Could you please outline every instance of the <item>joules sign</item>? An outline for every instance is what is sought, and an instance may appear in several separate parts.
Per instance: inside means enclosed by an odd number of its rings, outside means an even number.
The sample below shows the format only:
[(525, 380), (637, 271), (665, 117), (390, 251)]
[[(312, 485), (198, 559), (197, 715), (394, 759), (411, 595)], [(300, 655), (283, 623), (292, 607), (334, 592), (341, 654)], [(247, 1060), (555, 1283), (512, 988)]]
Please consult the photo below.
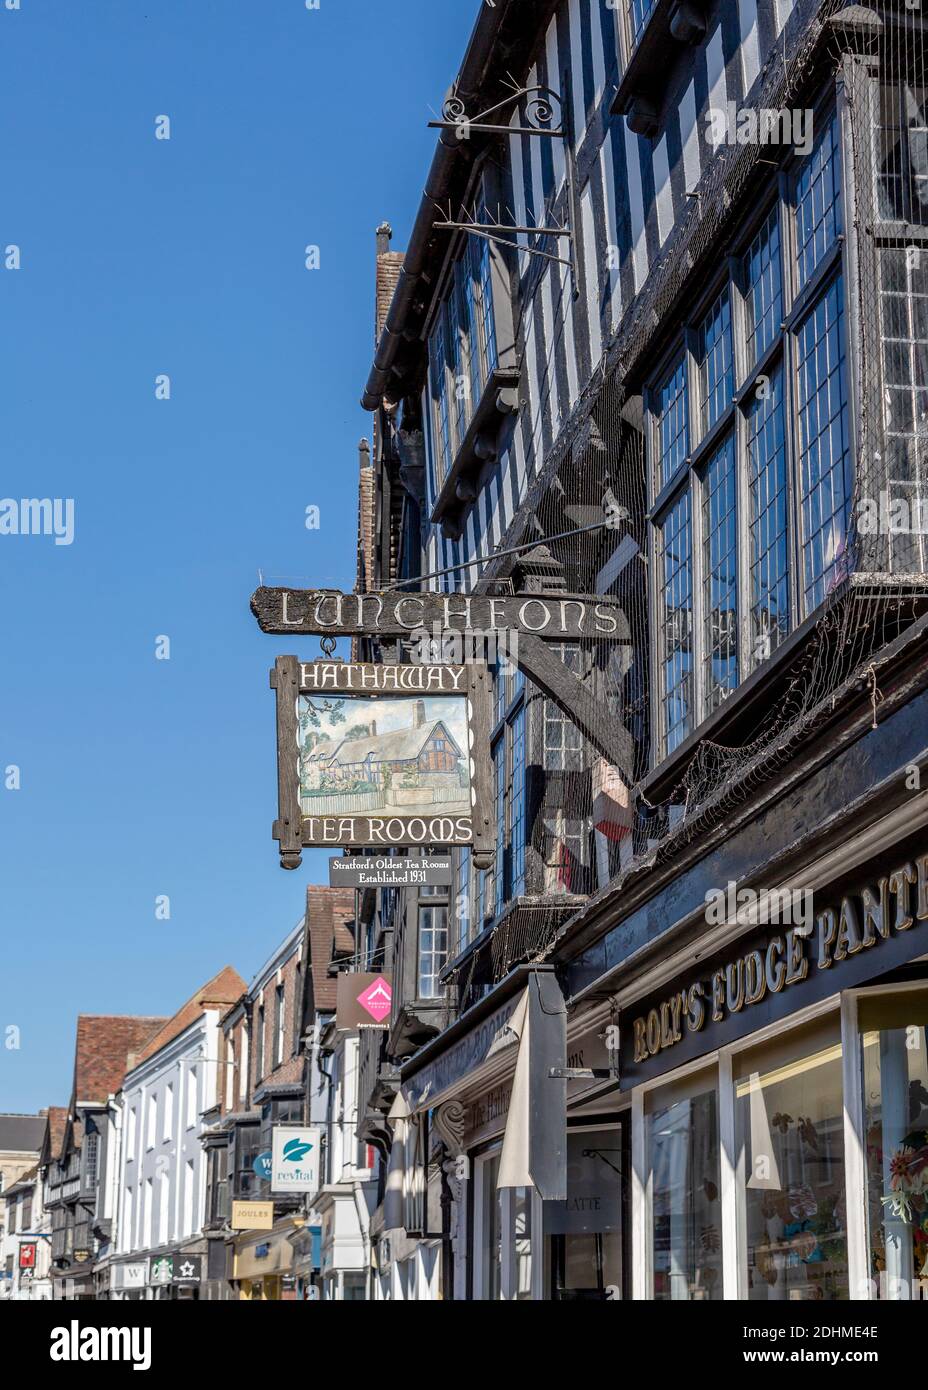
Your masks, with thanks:
[(811, 1001), (862, 982), (928, 950), (928, 854), (923, 854), (817, 912), (809, 923), (752, 937), (736, 957), (709, 961), (704, 974), (633, 1008), (630, 1028), (622, 1028), (622, 1084), (624, 1088), (750, 1032)]

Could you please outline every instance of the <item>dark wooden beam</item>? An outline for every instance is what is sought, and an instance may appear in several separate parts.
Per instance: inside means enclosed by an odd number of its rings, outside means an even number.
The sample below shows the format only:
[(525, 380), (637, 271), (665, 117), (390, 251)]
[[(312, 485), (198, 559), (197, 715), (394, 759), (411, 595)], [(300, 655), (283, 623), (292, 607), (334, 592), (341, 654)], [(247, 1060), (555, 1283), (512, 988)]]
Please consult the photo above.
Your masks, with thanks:
[(593, 695), (589, 689), (544, 642), (533, 636), (520, 633), (516, 658), (517, 665), (536, 686), (549, 696), (597, 752), (621, 772), (630, 787), (634, 781), (635, 745), (631, 734)]

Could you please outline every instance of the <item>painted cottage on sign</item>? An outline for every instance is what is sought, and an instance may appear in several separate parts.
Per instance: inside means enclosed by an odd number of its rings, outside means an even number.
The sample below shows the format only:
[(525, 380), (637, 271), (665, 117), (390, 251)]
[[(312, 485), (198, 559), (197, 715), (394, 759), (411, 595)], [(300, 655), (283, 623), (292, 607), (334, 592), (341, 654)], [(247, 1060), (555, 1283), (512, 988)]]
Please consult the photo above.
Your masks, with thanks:
[(408, 728), (378, 734), (375, 720), (370, 722), (368, 733), (364, 736), (319, 742), (305, 757), (305, 766), (311, 776), (314, 768), (345, 782), (365, 781), (375, 784), (401, 777), (418, 783), (420, 778), (457, 773), (463, 751), (442, 720), (427, 722), (424, 701), (417, 700), (414, 707), (414, 723)]

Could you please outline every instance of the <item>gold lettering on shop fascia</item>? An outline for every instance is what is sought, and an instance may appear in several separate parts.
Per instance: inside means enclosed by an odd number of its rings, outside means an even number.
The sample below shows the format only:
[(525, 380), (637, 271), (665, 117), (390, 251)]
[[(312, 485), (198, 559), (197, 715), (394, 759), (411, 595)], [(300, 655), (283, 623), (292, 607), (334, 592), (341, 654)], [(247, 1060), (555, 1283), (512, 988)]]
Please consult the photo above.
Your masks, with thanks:
[(764, 949), (754, 949), (713, 973), (709, 981), (697, 980), (633, 1021), (634, 1062), (643, 1063), (681, 1041), (685, 1033), (699, 1033), (708, 1022), (717, 1023), (809, 977), (810, 969), (827, 970), (897, 934), (928, 920), (928, 854), (904, 864), (858, 894), (844, 896), (839, 905), (825, 908), (809, 927), (797, 927), (772, 937)]

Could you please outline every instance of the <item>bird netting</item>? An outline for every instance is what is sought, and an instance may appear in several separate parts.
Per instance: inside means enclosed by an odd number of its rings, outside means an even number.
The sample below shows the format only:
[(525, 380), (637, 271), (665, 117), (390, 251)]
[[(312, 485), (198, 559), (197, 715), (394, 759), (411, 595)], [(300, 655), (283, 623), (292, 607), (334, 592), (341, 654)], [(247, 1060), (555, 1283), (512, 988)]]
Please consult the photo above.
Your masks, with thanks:
[[(557, 537), (569, 521), (582, 528), (605, 509), (610, 524), (548, 543), (569, 593), (612, 593), (622, 602), (632, 632), (630, 646), (591, 640), (564, 650), (564, 659), (596, 691), (604, 728), (618, 720), (634, 738), (634, 766), (610, 769), (546, 697), (530, 691), (527, 705), (538, 712), (543, 775), (530, 802), (527, 843), (542, 867), (543, 901), (498, 927), (487, 947), (493, 978), (500, 979), (516, 962), (548, 953), (574, 896), (616, 888), (627, 874), (671, 856), (757, 792), (849, 695), (869, 698), (875, 724), (881, 699), (878, 654), (922, 613), (928, 589), (928, 87), (921, 13), (900, 5), (869, 8), (801, 5), (798, 23), (775, 45), (756, 86), (756, 112), (791, 109), (829, 94), (836, 131), (829, 186), (819, 145), (792, 184), (787, 158), (759, 143), (725, 144), (715, 154), (575, 413), (529, 492), (528, 520), (505, 544)], [(797, 502), (787, 513), (799, 572), (788, 614), (772, 583), (740, 552), (757, 538), (749, 526), (728, 557), (743, 578), (726, 590), (749, 598), (747, 613), (711, 574), (696, 623), (693, 594), (673, 567), (673, 546), (691, 542), (696, 516), (686, 515), (676, 535), (655, 541), (647, 474), (645, 368), (674, 324), (695, 280), (740, 250), (745, 216), (779, 179), (792, 198), (807, 198), (822, 254), (841, 244), (840, 270), (802, 325), (791, 327), (783, 305), (781, 371), (816, 377), (816, 388), (796, 406)], [(725, 713), (725, 700), (802, 625), (788, 660), (772, 663), (768, 693), (746, 714), (699, 728), (707, 714)], [(649, 793), (653, 768), (672, 752), (659, 713), (671, 695), (688, 710), (686, 757)], [(730, 679), (715, 702), (696, 706), (695, 683), (705, 693), (726, 663)], [(802, 537), (814, 529), (820, 549), (816, 582), (803, 588), (812, 559)], [(740, 401), (755, 441), (769, 425), (762, 403), (753, 416)], [(767, 476), (749, 472), (740, 495), (757, 497)], [(708, 501), (701, 522), (702, 545), (715, 516)], [(471, 957), (457, 986), (465, 991), (477, 965)], [(806, 254), (797, 239), (785, 247), (787, 258)], [(804, 491), (803, 478), (816, 472), (816, 485)], [(506, 571), (491, 565), (486, 580)]]

